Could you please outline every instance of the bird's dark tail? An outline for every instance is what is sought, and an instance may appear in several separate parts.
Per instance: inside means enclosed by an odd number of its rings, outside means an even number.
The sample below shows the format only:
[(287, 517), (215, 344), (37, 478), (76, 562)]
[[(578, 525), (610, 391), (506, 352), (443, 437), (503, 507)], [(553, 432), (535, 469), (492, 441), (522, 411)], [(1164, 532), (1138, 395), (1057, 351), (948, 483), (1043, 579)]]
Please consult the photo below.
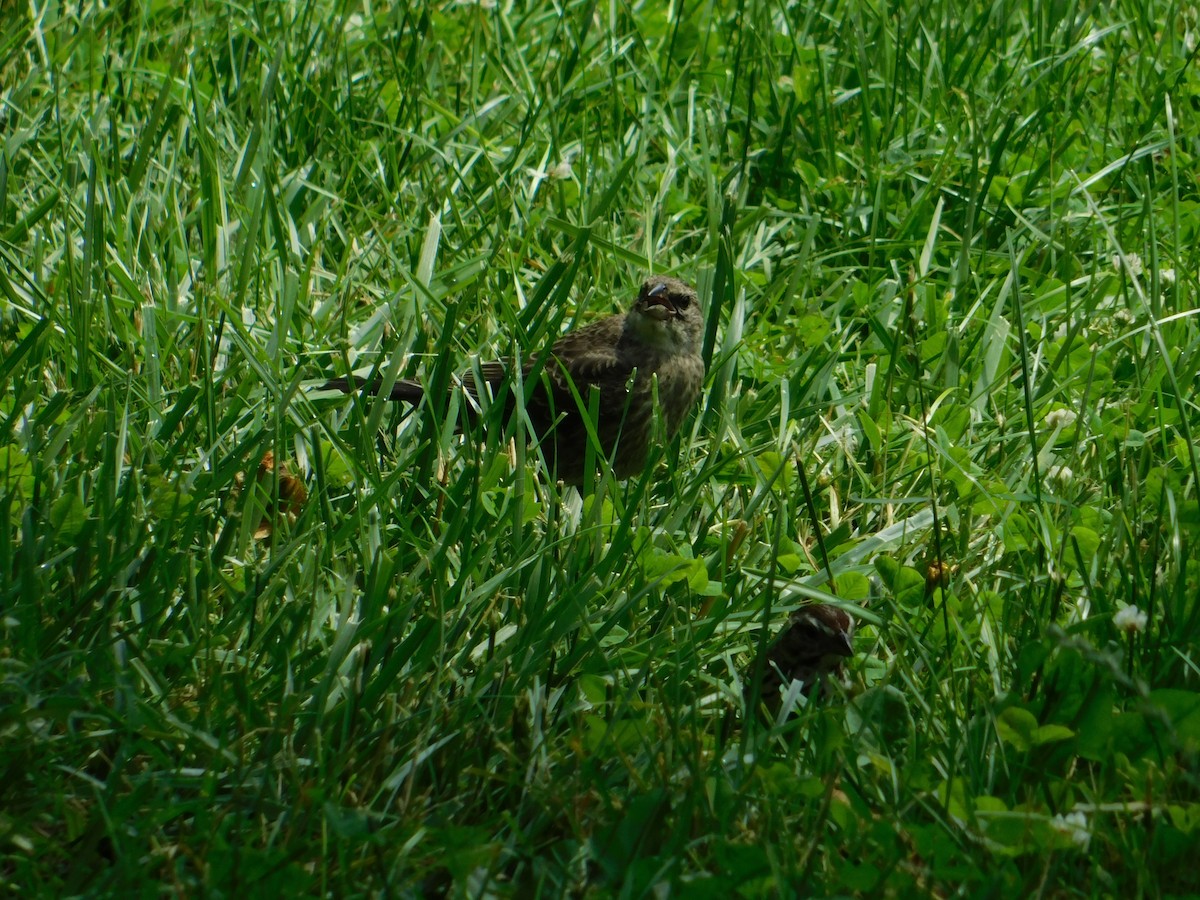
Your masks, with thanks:
[[(366, 393), (378, 395), (382, 392), (383, 384), (382, 379), (377, 378), (370, 382), (355, 380), (348, 378), (336, 378), (328, 381), (322, 386), (322, 390), (337, 390), (347, 394), (358, 393)], [(402, 379), (395, 382), (388, 394), (388, 399), (392, 401), (404, 401), (415, 405), (420, 402), (424, 395), (424, 389), (420, 383)]]

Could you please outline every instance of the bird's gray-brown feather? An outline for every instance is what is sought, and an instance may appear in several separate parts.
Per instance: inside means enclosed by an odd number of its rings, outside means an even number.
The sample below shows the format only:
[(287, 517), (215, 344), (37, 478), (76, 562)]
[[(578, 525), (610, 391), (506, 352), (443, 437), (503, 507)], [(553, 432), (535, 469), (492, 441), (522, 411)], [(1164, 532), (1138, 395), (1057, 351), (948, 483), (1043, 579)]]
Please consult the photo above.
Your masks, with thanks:
[[(524, 407), (531, 427), (558, 478), (575, 485), (584, 482), (588, 427), (580, 411), (589, 409), (593, 387), (597, 393), (597, 418), (595, 424), (599, 454), (612, 458), (615, 477), (626, 478), (643, 469), (653, 435), (656, 394), (666, 439), (673, 438), (698, 399), (705, 371), (699, 348), (702, 319), (694, 291), (683, 282), (661, 276), (645, 281), (633, 310), (603, 319), (560, 337), (547, 354), (531, 354), (522, 364), (522, 380), (535, 382), (526, 388)], [(503, 402), (506, 422), (517, 406), (507, 366), (496, 361), (478, 365), (478, 375), (487, 386), (489, 395)], [(390, 399), (418, 403), (425, 393), (419, 383), (405, 380), (397, 382), (389, 393)], [(473, 373), (463, 377), (462, 385), (478, 406), (480, 391)], [(326, 385), (349, 391), (347, 379), (335, 379)]]

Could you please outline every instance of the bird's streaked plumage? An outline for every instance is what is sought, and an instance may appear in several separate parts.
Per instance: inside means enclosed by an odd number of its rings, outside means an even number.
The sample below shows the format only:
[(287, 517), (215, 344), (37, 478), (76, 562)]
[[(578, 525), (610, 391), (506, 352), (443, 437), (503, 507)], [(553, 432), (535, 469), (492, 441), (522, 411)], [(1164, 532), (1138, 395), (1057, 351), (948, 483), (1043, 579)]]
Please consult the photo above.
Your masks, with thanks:
[[(683, 281), (663, 275), (646, 279), (631, 310), (608, 317), (564, 335), (555, 342), (548, 354), (532, 354), (522, 364), (522, 377), (536, 379), (533, 387), (527, 387), (525, 409), (532, 430), (556, 476), (571, 485), (584, 482), (588, 429), (579, 405), (586, 409), (593, 386), (598, 392), (598, 415), (595, 423), (599, 456), (613, 461), (613, 473), (622, 480), (643, 470), (653, 435), (656, 394), (667, 441), (673, 437), (698, 399), (705, 372), (700, 352), (703, 318), (695, 290)], [(506, 423), (518, 406), (506, 363), (490, 362), (479, 365), (479, 374), (491, 397), (503, 403)], [(389, 399), (417, 403), (424, 397), (424, 388), (418, 381), (398, 380), (389, 393)], [(470, 399), (464, 406), (477, 409), (481, 387), (470, 373), (461, 382)], [(347, 378), (330, 380), (324, 387), (350, 392), (357, 388)], [(366, 389), (379, 391), (378, 383)]]

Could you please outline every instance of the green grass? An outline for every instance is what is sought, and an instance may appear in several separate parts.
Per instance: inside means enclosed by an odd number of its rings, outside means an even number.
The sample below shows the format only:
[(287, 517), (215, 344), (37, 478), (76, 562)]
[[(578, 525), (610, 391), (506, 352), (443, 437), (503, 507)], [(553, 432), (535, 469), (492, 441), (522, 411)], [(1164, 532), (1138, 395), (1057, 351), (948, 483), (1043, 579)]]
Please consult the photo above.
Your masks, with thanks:
[[(1083, 4), (955, 3), (539, 4), (58, 4), (0, 7), (0, 880), (28, 896), (73, 895), (691, 896), (1183, 896), (1197, 890), (1200, 774), (1200, 379), (1197, 7), (1149, 0)], [(352, 369), (443, 384), (473, 359), (517, 356), (630, 301), (646, 271), (669, 271), (696, 283), (707, 308), (705, 403), (645, 476), (580, 496), (548, 483), (522, 440), (463, 443), (435, 409), (405, 416), (390, 403), (311, 396), (325, 377)], [(844, 603), (860, 620), (845, 687), (773, 723), (745, 713), (741, 679), (792, 608), (813, 599)], [(307, 499), (263, 534), (289, 472), (306, 483)], [(1119, 627), (1127, 605), (1146, 613), (1144, 631)]]

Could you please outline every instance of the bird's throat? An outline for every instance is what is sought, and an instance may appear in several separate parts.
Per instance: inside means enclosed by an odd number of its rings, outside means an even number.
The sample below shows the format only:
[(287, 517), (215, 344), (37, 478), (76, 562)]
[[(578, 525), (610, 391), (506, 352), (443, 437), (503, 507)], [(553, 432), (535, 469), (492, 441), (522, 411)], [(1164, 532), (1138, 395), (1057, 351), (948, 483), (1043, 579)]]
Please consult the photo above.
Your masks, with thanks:
[(665, 319), (658, 319), (636, 309), (626, 317), (625, 328), (629, 335), (641, 343), (667, 353), (676, 353), (685, 350), (685, 340), (673, 316)]

